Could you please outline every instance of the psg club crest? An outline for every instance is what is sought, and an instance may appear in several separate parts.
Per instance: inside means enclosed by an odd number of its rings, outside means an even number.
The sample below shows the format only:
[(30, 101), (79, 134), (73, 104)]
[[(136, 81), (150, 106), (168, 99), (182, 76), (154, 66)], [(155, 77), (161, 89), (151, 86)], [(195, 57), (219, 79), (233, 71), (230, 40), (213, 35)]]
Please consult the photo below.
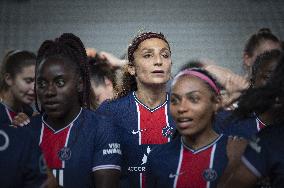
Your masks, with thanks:
[(61, 161), (65, 161), (70, 159), (71, 157), (71, 149), (68, 147), (63, 147), (63, 149), (62, 147), (58, 153), (58, 155)]
[(206, 169), (203, 171), (203, 177), (205, 180), (210, 182), (216, 180), (217, 178), (217, 173), (214, 169), (210, 168)]
[(168, 125), (166, 125), (162, 130), (162, 134), (163, 136), (168, 138), (172, 137), (173, 133), (173, 129), (174, 131), (173, 127), (172, 127)]

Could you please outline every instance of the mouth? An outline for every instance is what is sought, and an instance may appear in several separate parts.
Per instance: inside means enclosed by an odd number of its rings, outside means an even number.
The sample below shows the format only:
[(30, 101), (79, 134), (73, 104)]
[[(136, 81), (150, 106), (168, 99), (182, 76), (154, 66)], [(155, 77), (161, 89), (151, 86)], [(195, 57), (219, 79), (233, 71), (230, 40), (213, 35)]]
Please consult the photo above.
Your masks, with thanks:
[(192, 118), (187, 118), (181, 117), (183, 118), (177, 118), (176, 121), (178, 125), (181, 129), (184, 129), (188, 127), (192, 126), (193, 120)]
[(162, 74), (166, 73), (162, 70), (155, 70), (151, 72), (154, 74)]
[(59, 103), (54, 101), (48, 101), (43, 103), (45, 109), (56, 109), (59, 105)]

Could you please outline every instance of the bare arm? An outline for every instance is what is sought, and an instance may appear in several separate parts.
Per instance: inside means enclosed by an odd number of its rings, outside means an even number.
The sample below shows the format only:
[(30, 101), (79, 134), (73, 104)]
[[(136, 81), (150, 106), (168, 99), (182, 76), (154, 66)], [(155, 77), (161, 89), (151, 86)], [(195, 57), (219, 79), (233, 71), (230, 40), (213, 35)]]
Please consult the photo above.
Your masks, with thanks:
[(119, 187), (119, 185), (120, 171), (115, 169), (107, 169), (103, 170), (98, 170), (94, 172), (95, 187), (100, 188), (115, 188)]

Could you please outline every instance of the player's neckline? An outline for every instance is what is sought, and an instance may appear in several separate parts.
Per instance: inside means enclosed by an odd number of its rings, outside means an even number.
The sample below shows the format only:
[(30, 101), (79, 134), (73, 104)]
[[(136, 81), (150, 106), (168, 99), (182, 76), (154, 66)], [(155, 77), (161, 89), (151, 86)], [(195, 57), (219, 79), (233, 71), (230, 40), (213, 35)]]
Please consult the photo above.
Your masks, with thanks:
[(141, 101), (138, 99), (135, 93), (135, 91), (133, 91), (133, 94), (132, 92), (134, 98), (137, 103), (141, 105), (145, 108), (151, 112), (153, 112), (159, 109), (167, 104), (168, 100), (168, 93), (166, 93), (166, 100), (161, 104), (154, 108), (151, 108), (146, 105)]
[(183, 140), (181, 135), (181, 143), (183, 146), (185, 148), (190, 151), (194, 154), (200, 153), (201, 152), (209, 148), (215, 144), (220, 140), (223, 135), (224, 134), (221, 134), (210, 143), (200, 148), (196, 149), (189, 148), (191, 147), (187, 145), (186, 144)]
[(42, 117), (42, 121), (44, 125), (45, 125), (55, 133), (53, 134), (56, 134), (71, 126), (78, 118), (80, 115), (82, 111), (82, 109), (81, 107), (79, 112), (72, 121), (65, 126), (60, 129), (56, 130), (50, 125), (46, 122), (44, 116), (45, 118), (45, 113)]

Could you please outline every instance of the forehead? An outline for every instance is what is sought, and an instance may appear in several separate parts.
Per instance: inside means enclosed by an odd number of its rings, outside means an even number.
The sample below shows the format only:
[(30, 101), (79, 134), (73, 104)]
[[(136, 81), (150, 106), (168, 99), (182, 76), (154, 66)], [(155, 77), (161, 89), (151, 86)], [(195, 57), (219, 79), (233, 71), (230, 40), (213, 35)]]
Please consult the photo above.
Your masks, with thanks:
[(35, 72), (35, 65), (31, 65), (23, 67), (19, 73), (19, 74), (16, 75), (29, 75), (34, 76)]
[(178, 94), (185, 94), (194, 91), (202, 91), (207, 90), (205, 91), (210, 91), (208, 87), (209, 87), (204, 81), (199, 78), (195, 76), (189, 75), (183, 75), (174, 80), (172, 86), (172, 91)]
[(163, 40), (158, 38), (149, 38), (151, 39), (147, 39), (140, 43), (137, 50), (149, 49), (156, 48), (162, 48), (160, 49), (164, 48), (169, 49), (169, 47), (167, 43)]
[(67, 63), (66, 61), (59, 59), (46, 59), (48, 60), (43, 60), (40, 64), (37, 70), (38, 72), (38, 76), (42, 76), (51, 75), (49, 76), (56, 74), (67, 74), (75, 71), (74, 70), (73, 66), (70, 66), (70, 63)]

